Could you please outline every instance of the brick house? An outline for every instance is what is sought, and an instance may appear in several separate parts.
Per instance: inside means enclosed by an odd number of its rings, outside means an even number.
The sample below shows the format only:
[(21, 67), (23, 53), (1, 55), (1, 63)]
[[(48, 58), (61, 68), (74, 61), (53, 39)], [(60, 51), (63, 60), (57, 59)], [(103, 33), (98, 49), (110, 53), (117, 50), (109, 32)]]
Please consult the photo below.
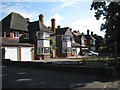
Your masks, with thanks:
[(67, 27), (61, 28), (59, 25), (56, 29), (55, 26), (55, 19), (51, 19), (51, 29), (54, 33), (55, 34), (51, 34), (51, 39), (52, 37), (55, 41), (54, 48), (53, 46), (53, 50), (54, 54), (53, 52), (53, 58), (56, 57), (60, 58), (61, 57), (68, 57), (72, 55), (75, 55), (76, 52), (75, 49), (72, 49), (76, 47), (76, 45), (79, 45), (74, 42), (73, 41), (73, 36), (71, 30), (71, 28)]
[(39, 20), (38, 21), (30, 22), (29, 21), (29, 26), (28, 26), (30, 34), (30, 37), (31, 43), (35, 45), (35, 59), (50, 59), (50, 35), (48, 34), (53, 33), (50, 29), (43, 24), (43, 16), (41, 13), (39, 16)]
[[(36, 53), (36, 51), (38, 52), (39, 51), (37, 47), (38, 46), (42, 43), (43, 45), (44, 40), (43, 38), (43, 41), (41, 41), (35, 38), (39, 37), (39, 32), (41, 32), (45, 35), (44, 36), (47, 34), (43, 32), (48, 32), (49, 34), (49, 30), (51, 32), (41, 21), (42, 18), (40, 17), (39, 21), (33, 22), (29, 22), (29, 19), (28, 18), (24, 18), (24, 17), (17, 13), (12, 12), (1, 21), (0, 22), (2, 25), (2, 48), (1, 46), (2, 52), (2, 59), (9, 59), (13, 61), (31, 61), (37, 58), (38, 53)], [(43, 59), (47, 56), (43, 54), (39, 56), (41, 56)], [(47, 57), (48, 59), (49, 54), (48, 52)], [(49, 43), (49, 38), (47, 42)], [(49, 47), (48, 45), (47, 47)]]
[(95, 43), (96, 39), (93, 37), (93, 33), (92, 31), (90, 36), (89, 31), (90, 30), (87, 30), (87, 34), (85, 36), (84, 33), (80, 33), (79, 31), (73, 31), (72, 33), (75, 40), (75, 42), (79, 43), (81, 46), (81, 55), (82, 53), (82, 52), (86, 51), (90, 51), (91, 50), (95, 51)]

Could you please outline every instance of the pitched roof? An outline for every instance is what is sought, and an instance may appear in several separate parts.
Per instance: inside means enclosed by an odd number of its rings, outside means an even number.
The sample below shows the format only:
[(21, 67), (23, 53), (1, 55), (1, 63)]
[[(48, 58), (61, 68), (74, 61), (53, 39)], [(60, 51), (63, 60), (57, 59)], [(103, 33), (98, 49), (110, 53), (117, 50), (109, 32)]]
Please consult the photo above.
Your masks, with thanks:
[(19, 14), (17, 13), (11, 12), (13, 13), (11, 13), (6, 17), (2, 20), (2, 24), (3, 30), (10, 28), (11, 29), (19, 30), (24, 31), (28, 31), (28, 27), (27, 29), (28, 24), (25, 18)]
[(77, 36), (82, 34), (81, 33), (77, 31), (74, 31), (71, 33)]
[(56, 32), (55, 34), (58, 35), (67, 35), (72, 37), (73, 36), (71, 32), (69, 27), (63, 27), (65, 28), (60, 28), (58, 29), (57, 27)]
[(72, 41), (71, 46), (74, 47), (80, 47), (82, 46), (78, 43), (74, 42), (74, 44)]
[(89, 35), (84, 35), (87, 40), (96, 40), (93, 36)]
[(42, 25), (41, 21), (37, 20), (39, 21), (31, 22), (30, 22), (28, 27), (30, 31), (38, 31), (51, 32), (52, 34), (52, 31), (47, 27), (43, 24)]
[(9, 45), (16, 46), (33, 46), (33, 44), (27, 43), (19, 43), (19, 39), (18, 38), (14, 38), (2, 37), (2, 45), (5, 46)]

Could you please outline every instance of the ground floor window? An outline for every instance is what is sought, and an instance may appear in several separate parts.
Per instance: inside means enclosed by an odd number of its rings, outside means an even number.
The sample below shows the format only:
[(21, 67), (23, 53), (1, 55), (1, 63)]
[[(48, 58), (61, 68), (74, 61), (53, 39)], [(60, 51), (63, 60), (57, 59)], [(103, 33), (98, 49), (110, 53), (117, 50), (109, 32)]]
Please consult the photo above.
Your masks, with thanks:
[(50, 48), (48, 47), (39, 47), (38, 50), (38, 55), (43, 54), (49, 54), (50, 52)]
[(71, 48), (67, 47), (66, 47), (62, 49), (62, 53), (70, 53), (71, 52)]
[(76, 48), (72, 48), (72, 52), (75, 53), (76, 53)]

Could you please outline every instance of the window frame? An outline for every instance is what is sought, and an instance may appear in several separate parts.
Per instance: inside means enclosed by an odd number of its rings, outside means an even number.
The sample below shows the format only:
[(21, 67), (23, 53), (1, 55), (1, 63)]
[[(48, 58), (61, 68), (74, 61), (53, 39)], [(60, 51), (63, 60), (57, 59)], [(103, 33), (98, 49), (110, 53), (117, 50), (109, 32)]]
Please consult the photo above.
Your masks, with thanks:
[[(19, 38), (19, 32), (15, 31), (13, 31), (13, 38), (14, 38)], [(15, 35), (16, 34), (18, 35)], [(18, 37), (16, 37), (16, 36), (17, 36)]]
[[(69, 47), (64, 47), (66, 48), (62, 48), (62, 53), (71, 53), (71, 48)], [(69, 49), (69, 50), (68, 51), (68, 49)]]
[[(24, 39), (29, 39), (29, 33), (24, 33)], [(26, 36), (28, 37), (25, 37)]]
[[(66, 35), (62, 37), (62, 40), (65, 41), (71, 41), (71, 37)], [(69, 39), (68, 40), (68, 38), (69, 38)]]
[[(38, 55), (41, 55), (50, 54), (50, 47), (39, 47), (38, 50)], [(48, 48), (48, 52), (45, 52), (45, 48)]]

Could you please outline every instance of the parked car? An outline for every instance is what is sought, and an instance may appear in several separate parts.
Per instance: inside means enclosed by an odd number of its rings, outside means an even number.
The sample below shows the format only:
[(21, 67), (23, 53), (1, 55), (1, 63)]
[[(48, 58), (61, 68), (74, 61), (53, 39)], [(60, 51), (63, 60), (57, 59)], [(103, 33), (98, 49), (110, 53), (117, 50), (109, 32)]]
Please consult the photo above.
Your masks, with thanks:
[(99, 54), (99, 53), (91, 51), (87, 52), (84, 52), (83, 55), (87, 55), (90, 56), (94, 55), (98, 56)]

